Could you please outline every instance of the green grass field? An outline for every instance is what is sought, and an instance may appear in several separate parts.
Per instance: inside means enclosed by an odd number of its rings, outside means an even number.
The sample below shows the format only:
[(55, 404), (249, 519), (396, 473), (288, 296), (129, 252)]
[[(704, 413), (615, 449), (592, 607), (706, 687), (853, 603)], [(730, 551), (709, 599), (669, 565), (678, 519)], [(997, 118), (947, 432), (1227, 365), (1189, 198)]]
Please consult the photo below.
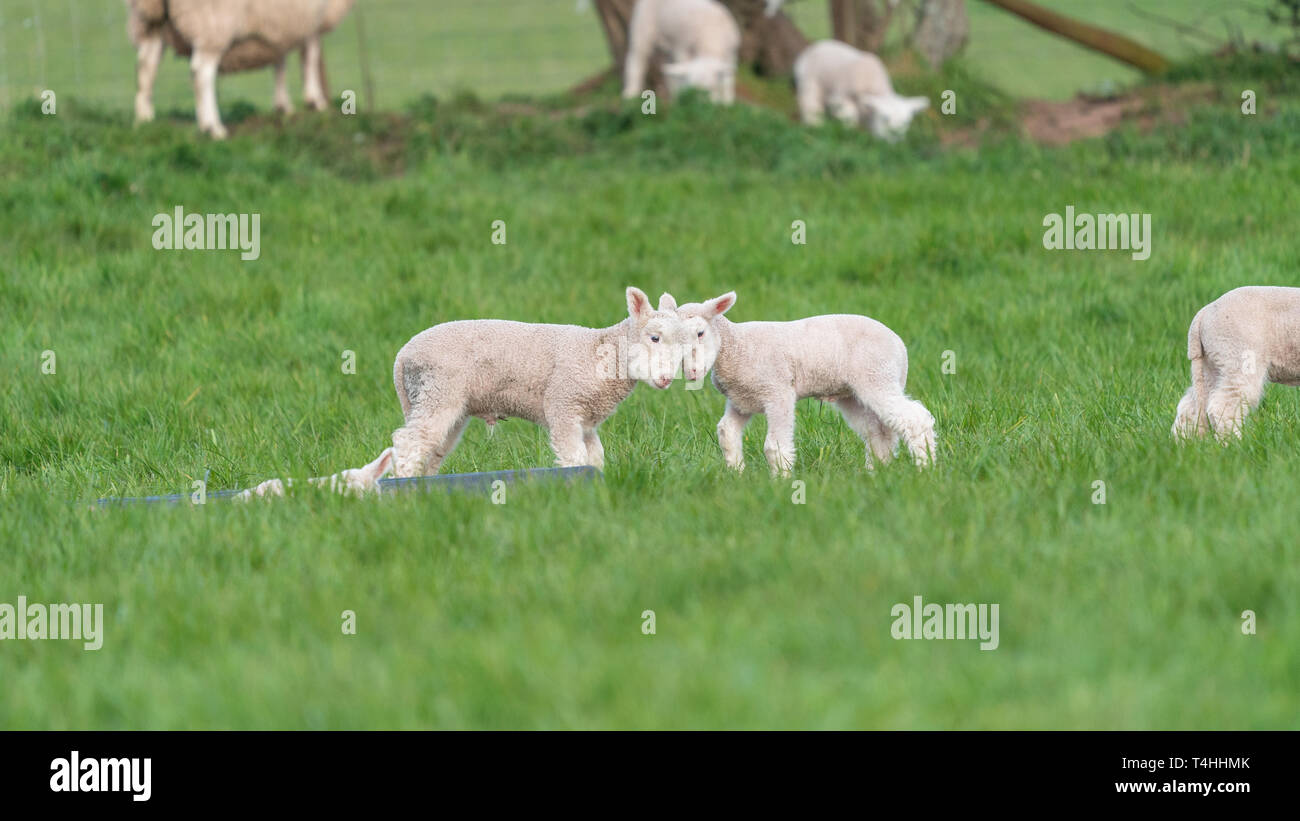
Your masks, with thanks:
[[(509, 114), (469, 99), (416, 105), (405, 115), (303, 116), (286, 123), (230, 108), (233, 140), (207, 142), (182, 115), (134, 130), (123, 107), (63, 103), (53, 118), (19, 105), (0, 136), (0, 600), (104, 603), (103, 649), (56, 641), (0, 641), (0, 728), (1300, 728), (1300, 549), (1295, 538), (1300, 392), (1274, 385), (1238, 445), (1174, 444), (1168, 430), (1187, 379), (1186, 326), (1199, 307), (1235, 285), (1296, 283), (1300, 100), (1295, 71), (1245, 64), (1193, 73), (1218, 91), (1179, 123), (1048, 149), (996, 132), (977, 149), (944, 150), (934, 112), (893, 147), (838, 127), (804, 130), (779, 113), (743, 105), (722, 111), (689, 99), (647, 118), (606, 95), (580, 108)], [(828, 407), (800, 403), (797, 475), (807, 499), (763, 471), (761, 419), (747, 431), (745, 475), (727, 473), (712, 434), (724, 402), (715, 390), (657, 392), (641, 385), (602, 429), (608, 464), (602, 483), (512, 487), (503, 506), (475, 494), (351, 500), (306, 490), (265, 503), (91, 510), (96, 497), (186, 492), (207, 474), (210, 489), (243, 487), (272, 476), (315, 476), (368, 462), (403, 420), (391, 384), (392, 355), (414, 334), (442, 320), (488, 316), (601, 325), (622, 319), (626, 284), (692, 301), (737, 289), (736, 321), (855, 311), (881, 319), (908, 342), (911, 392), (938, 418), (939, 465), (920, 474), (903, 461), (867, 475), (860, 442)], [(1152, 256), (1044, 250), (1042, 218), (1071, 204), (1083, 211), (1151, 213)], [(189, 211), (260, 213), (262, 253), (154, 251), (152, 217), (181, 205)], [(891, 639), (892, 605), (924, 601), (999, 603), (1001, 645)], [(546, 466), (552, 457), (539, 428), (508, 420), (492, 435), (474, 421), (445, 472)], [(1259, 91), (1260, 114), (1239, 114), (1240, 88)], [(508, 245), (489, 242), (495, 219), (507, 221)], [(807, 245), (790, 243), (792, 220), (807, 222)], [(657, 634), (642, 634), (642, 611), (656, 611)], [(342, 611), (356, 612), (357, 635), (342, 634)], [(1243, 610), (1257, 614), (1257, 634), (1241, 632)], [(356, 374), (341, 371), (344, 350), (356, 352)]]

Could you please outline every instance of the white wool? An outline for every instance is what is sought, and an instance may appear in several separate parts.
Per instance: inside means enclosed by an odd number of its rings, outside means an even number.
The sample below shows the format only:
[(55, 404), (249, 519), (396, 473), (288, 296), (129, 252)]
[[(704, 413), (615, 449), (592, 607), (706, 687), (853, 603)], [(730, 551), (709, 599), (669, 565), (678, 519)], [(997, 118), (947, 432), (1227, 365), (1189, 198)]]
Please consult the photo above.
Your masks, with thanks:
[(866, 125), (876, 136), (894, 142), (905, 133), (914, 115), (930, 105), (926, 97), (904, 97), (895, 93), (883, 62), (876, 56), (835, 40), (823, 40), (808, 46), (797, 59), (793, 68), (801, 117), (805, 124), (818, 125), (827, 111), (846, 124), (854, 126)]
[[(629, 24), (628, 47), (624, 70), (623, 97), (639, 97), (645, 89), (645, 77), (651, 60), (657, 53), (664, 55), (666, 64), (677, 64), (674, 69), (679, 88), (695, 86), (706, 88), (714, 101), (729, 104), (734, 101), (734, 80), (740, 41), (740, 30), (728, 9), (714, 0), (638, 0)], [(712, 62), (684, 65), (707, 57)], [(677, 91), (670, 85), (671, 94)]]
[(665, 64), (662, 69), (670, 96), (676, 97), (687, 88), (699, 88), (707, 90), (711, 102), (725, 104), (734, 103), (735, 73), (735, 65), (726, 61), (710, 57), (697, 57), (683, 62)]
[(1172, 431), (1175, 437), (1203, 436), (1212, 429), (1219, 441), (1241, 436), (1244, 419), (1260, 403), (1267, 382), (1300, 386), (1300, 287), (1248, 286), (1232, 290), (1198, 311), (1188, 331), (1188, 357), (1191, 363), (1192, 384), (1179, 402)]
[[(327, 477), (308, 478), (308, 482), (315, 486), (327, 488), (332, 492), (356, 496), (360, 496), (377, 491), (378, 481), (393, 470), (393, 448), (386, 448), (374, 461), (361, 468), (345, 470)], [(247, 501), (255, 497), (274, 496), (284, 496), (286, 487), (293, 487), (293, 479), (270, 479), (240, 493), (234, 497), (235, 501)]]
[(218, 139), (227, 136), (217, 108), (215, 85), (216, 73), (248, 70), (271, 65), (275, 66), (275, 108), (286, 112), (292, 109), (286, 82), (286, 56), (295, 49), (302, 49), (305, 100), (308, 106), (320, 110), (326, 107), (321, 65), (321, 36), (334, 28), (349, 11), (354, 0), (189, 0), (125, 0), (128, 10), (127, 30), (137, 49), (137, 91), (135, 105), (137, 122), (153, 120), (152, 90), (165, 45), (171, 45), (180, 56), (190, 56), (196, 96), (196, 113), (200, 130)]
[(511, 417), (527, 419), (547, 429), (558, 466), (590, 465), (603, 470), (604, 454), (597, 428), (631, 392), (639, 380), (665, 390), (681, 365), (681, 322), (671, 310), (654, 310), (643, 291), (630, 287), (626, 291), (628, 318), (615, 325), (599, 329), (568, 325), (535, 324), (491, 319), (458, 321), (437, 325), (413, 337), (397, 354), (394, 365), (394, 383), (406, 423), (393, 434), (396, 476), (435, 475), (472, 417), (480, 417), (490, 424)]
[(848, 424), (867, 444), (866, 466), (872, 470), (872, 454), (883, 463), (892, 460), (900, 440), (906, 444), (917, 467), (924, 467), (935, 458), (934, 418), (925, 407), (905, 394), (908, 361), (906, 347), (896, 333), (874, 319), (856, 315), (824, 315), (786, 322), (732, 322), (722, 315), (735, 304), (736, 295), (733, 291), (705, 302), (684, 305), (677, 309), (689, 347), (684, 354), (684, 373), (689, 381), (699, 380), (712, 367), (714, 386), (727, 397), (726, 410), (716, 430), (727, 465), (743, 471), (742, 434), (745, 426), (755, 414), (766, 414), (769, 428), (764, 449), (772, 473), (786, 476), (794, 465), (795, 402), (809, 396), (836, 405)]

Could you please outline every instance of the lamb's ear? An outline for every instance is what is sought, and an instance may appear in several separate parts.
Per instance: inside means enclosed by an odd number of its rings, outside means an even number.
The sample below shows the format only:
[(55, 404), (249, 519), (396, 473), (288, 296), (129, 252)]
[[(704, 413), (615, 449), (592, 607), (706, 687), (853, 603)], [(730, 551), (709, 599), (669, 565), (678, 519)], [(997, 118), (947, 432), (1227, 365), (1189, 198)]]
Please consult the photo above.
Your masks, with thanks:
[(626, 295), (628, 311), (630, 316), (640, 321), (644, 321), (652, 311), (651, 304), (645, 293), (638, 288), (630, 286), (626, 291)]
[(370, 482), (376, 482), (387, 474), (393, 471), (393, 448), (389, 447), (382, 452), (379, 457), (361, 469), (360, 469), (364, 479)]
[(689, 69), (685, 62), (677, 62), (675, 63), (669, 63), (661, 65), (661, 73), (667, 78), (682, 79), (689, 73)]
[(904, 100), (910, 107), (914, 113), (925, 109), (929, 107), (929, 99), (923, 96), (919, 96), (913, 97), (904, 98)]
[(674, 297), (669, 293), (665, 292), (661, 296), (659, 301), (657, 310), (661, 312), (675, 311), (678, 306)]
[(721, 315), (725, 313), (735, 304), (737, 297), (736, 292), (732, 291), (709, 300), (704, 303), (706, 311), (705, 316), (710, 319)]

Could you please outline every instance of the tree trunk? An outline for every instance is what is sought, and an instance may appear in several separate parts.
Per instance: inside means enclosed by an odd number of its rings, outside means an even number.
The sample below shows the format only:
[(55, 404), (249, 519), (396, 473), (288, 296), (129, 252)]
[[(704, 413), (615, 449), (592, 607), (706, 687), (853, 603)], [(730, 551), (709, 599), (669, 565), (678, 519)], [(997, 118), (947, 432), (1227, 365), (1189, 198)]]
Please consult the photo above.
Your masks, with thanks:
[(1169, 64), (1165, 57), (1124, 36), (1073, 19), (1046, 9), (1026, 0), (984, 0), (989, 3), (1012, 13), (1048, 31), (1112, 57), (1150, 74), (1164, 73)]
[(969, 37), (969, 23), (964, 0), (921, 0), (917, 26), (912, 36), (912, 46), (936, 69), (964, 47)]
[(885, 42), (887, 31), (897, 5), (889, 0), (829, 0), (832, 36), (836, 39), (865, 51), (878, 53)]

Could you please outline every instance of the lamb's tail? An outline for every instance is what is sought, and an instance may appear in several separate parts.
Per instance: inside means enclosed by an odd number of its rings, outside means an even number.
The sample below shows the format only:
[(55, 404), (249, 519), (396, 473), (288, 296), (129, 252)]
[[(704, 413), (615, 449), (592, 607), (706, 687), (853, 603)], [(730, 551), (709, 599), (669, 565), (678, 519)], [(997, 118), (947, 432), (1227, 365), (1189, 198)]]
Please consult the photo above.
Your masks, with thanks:
[(1204, 369), (1204, 351), (1201, 339), (1201, 321), (1202, 313), (1198, 312), (1189, 327), (1188, 338), (1188, 357), (1191, 362), (1192, 383), (1196, 398), (1196, 418), (1199, 422), (1205, 413), (1207, 401), (1207, 393)]
[(1192, 384), (1179, 402), (1172, 431), (1175, 438), (1179, 439), (1203, 435), (1206, 431), (1206, 414), (1208, 399), (1208, 391), (1206, 386), (1204, 352), (1201, 339), (1201, 325), (1202, 315), (1199, 311), (1189, 326), (1187, 354), (1191, 365)]
[(399, 353), (394, 362), (394, 387), (401, 406), (404, 418), (408, 418), (411, 406), (411, 401), (407, 391), (405, 379), (404, 357)]

